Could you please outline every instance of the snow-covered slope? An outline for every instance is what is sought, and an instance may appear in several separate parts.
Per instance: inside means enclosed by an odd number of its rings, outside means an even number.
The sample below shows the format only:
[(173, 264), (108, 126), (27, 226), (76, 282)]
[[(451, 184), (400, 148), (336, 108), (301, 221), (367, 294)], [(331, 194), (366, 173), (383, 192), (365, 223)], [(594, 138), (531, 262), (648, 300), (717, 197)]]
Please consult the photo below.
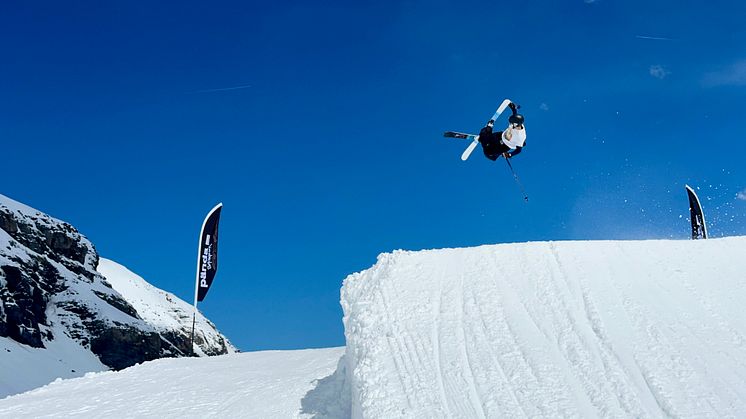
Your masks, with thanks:
[(383, 254), (372, 269), (347, 277), (342, 292), (347, 349), (346, 356), (352, 387), (352, 417), (380, 418), (615, 417), (746, 417), (746, 237), (700, 241), (552, 242), (500, 245), (471, 248)]
[(89, 372), (96, 372), (108, 370), (107, 366), (102, 363), (92, 352), (86, 349), (63, 333), (53, 340), (46, 342), (46, 348), (36, 348), (25, 345), (5, 337), (0, 337), (0, 399), (8, 395), (21, 393), (45, 385), (58, 378), (70, 378), (79, 377)]
[[(92, 243), (72, 226), (0, 194), (0, 368), (0, 397), (31, 389), (56, 379), (80, 376), (90, 371), (101, 371), (109, 368), (120, 369), (148, 360), (190, 354), (191, 312), (185, 313), (185, 302), (152, 286), (114, 262), (105, 260), (100, 264), (108, 279), (98, 271), (99, 257)], [(210, 355), (235, 352), (235, 348), (201, 315), (197, 325), (195, 343), (200, 346), (199, 353)], [(109, 282), (117, 284), (113, 289)]]
[(371, 269), (347, 277), (341, 292), (347, 345), (345, 349), (234, 354), (214, 358), (157, 360), (123, 370), (57, 382), (36, 391), (0, 400), (0, 418), (77, 416), (88, 417), (272, 417), (357, 418), (671, 417), (694, 418), (746, 417), (746, 311), (742, 307), (746, 297), (746, 236), (702, 241), (544, 242), (383, 254)]
[(0, 400), (0, 418), (56, 418), (65, 417), (88, 418), (243, 418), (282, 419), (298, 417), (320, 419), (349, 417), (349, 391), (345, 392), (344, 363), (339, 364), (345, 348), (331, 348), (314, 350), (254, 352), (205, 358), (160, 359), (117, 372), (105, 372), (69, 380), (61, 380), (34, 391)]
[[(135, 309), (142, 319), (167, 339), (172, 340), (187, 341), (191, 333), (193, 306), (177, 297), (173, 294), (162, 290), (148, 283), (144, 279), (118, 263), (101, 257), (97, 269), (106, 279), (113, 289), (120, 293)], [(196, 350), (202, 355), (215, 355), (221, 353), (234, 353), (238, 350), (220, 334), (214, 324), (204, 317), (201, 313), (197, 312), (194, 340), (197, 345)]]

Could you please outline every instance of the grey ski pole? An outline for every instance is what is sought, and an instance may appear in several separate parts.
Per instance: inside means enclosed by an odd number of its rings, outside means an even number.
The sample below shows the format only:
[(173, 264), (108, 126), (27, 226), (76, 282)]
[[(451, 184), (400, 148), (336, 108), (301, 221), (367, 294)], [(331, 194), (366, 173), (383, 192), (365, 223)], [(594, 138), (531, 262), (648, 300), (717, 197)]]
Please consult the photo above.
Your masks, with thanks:
[(507, 163), (512, 174), (521, 191), (524, 196), (524, 200), (528, 203), (528, 195), (527, 195), (523, 186), (519, 178), (515, 172), (509, 159), (505, 158), (506, 163)]

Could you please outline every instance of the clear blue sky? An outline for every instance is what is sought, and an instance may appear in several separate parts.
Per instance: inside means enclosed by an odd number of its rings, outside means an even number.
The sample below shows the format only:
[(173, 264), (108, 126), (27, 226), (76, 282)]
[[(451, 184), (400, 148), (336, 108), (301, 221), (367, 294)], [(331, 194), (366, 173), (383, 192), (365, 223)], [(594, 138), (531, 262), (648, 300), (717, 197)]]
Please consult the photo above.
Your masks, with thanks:
[[(713, 236), (746, 234), (746, 201), (736, 196), (745, 189), (746, 109), (746, 3), (727, 1), (697, 3), (674, 1), (411, 1), (389, 2), (196, 2), (5, 1), (0, 7), (0, 133), (4, 176), (0, 193), (70, 222), (93, 241), (101, 255), (122, 263), (157, 286), (192, 301), (197, 237), (203, 217), (217, 202), (223, 202), (218, 277), (201, 310), (243, 350), (321, 347), (344, 344), (338, 291), (344, 276), (371, 266), (380, 252), (535, 240), (688, 238), (686, 183), (698, 188)], [(458, 159), (467, 143), (440, 137), (445, 130), (476, 132), (506, 96), (523, 105), (528, 136), (527, 148), (513, 163), (531, 198), (525, 204), (504, 162), (489, 162), (477, 151), (467, 163)]]

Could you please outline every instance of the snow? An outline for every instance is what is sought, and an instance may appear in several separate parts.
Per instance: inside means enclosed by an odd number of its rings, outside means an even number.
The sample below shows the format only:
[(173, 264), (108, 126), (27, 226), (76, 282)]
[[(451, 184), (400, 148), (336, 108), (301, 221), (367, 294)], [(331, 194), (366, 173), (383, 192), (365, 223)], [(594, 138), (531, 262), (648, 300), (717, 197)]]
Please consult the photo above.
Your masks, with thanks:
[(207, 358), (160, 359), (117, 372), (106, 372), (54, 383), (34, 391), (0, 400), (0, 418), (51, 417), (290, 417), (339, 418), (658, 417), (706, 418), (746, 417), (746, 310), (741, 309), (746, 297), (746, 237), (691, 241), (687, 240), (540, 242), (382, 254), (372, 268), (346, 277), (341, 293), (347, 347), (316, 350), (259, 352)]
[[(89, 283), (79, 278), (58, 262), (49, 260), (65, 277), (69, 288), (62, 293), (53, 295), (47, 309), (49, 326), (45, 329), (51, 332), (53, 339), (44, 339), (45, 348), (32, 348), (0, 336), (0, 398), (30, 390), (49, 383), (58, 378), (80, 377), (86, 373), (105, 371), (109, 369), (87, 348), (80, 345), (69, 337), (68, 327), (72, 323), (80, 322), (80, 318), (55, 305), (59, 301), (84, 301), (87, 307), (94, 308), (104, 322), (110, 323), (128, 324), (144, 330), (173, 331), (191, 327), (191, 306), (178, 298), (149, 284), (123, 266), (113, 261), (101, 258), (98, 269), (118, 292), (137, 310), (142, 319), (134, 319), (98, 298), (93, 291), (110, 294), (111, 290), (100, 281)], [(197, 316), (196, 333), (205, 337), (206, 341), (214, 347), (220, 338), (219, 334), (201, 313)], [(35, 253), (19, 244), (23, 251), (12, 255), (20, 257)], [(237, 350), (226, 340), (227, 352), (232, 353)], [(0, 246), (5, 233), (0, 229)], [(201, 349), (195, 345), (198, 355), (204, 355)]]
[[(181, 337), (188, 338), (191, 327), (192, 310), (190, 305), (172, 295), (147, 284), (143, 279), (113, 261), (102, 259), (99, 266), (103, 274), (95, 272), (94, 260), (98, 259), (92, 244), (70, 226), (37, 210), (0, 195), (0, 211), (12, 214), (28, 235), (43, 237), (42, 231), (62, 232), (88, 248), (85, 263), (79, 266), (92, 274), (87, 276), (77, 274), (59, 260), (45, 253), (38, 253), (15, 240), (4, 230), (0, 228), (0, 265), (20, 266), (25, 262), (27, 270), (34, 270), (33, 260), (43, 260), (56, 269), (56, 281), (64, 284), (64, 289), (50, 294), (46, 310), (46, 324), (40, 326), (44, 348), (31, 348), (6, 337), (0, 337), (0, 398), (26, 391), (47, 384), (55, 379), (78, 377), (88, 372), (109, 370), (90, 350), (88, 343), (91, 337), (83, 321), (94, 321), (103, 325), (127, 326), (147, 332), (181, 332)], [(196, 328), (197, 355), (202, 355), (206, 352), (219, 352), (224, 344), (230, 354), (237, 350), (199, 313)], [(125, 299), (132, 298), (130, 302), (142, 318), (133, 317), (106, 301), (119, 299), (118, 288)], [(6, 279), (0, 275), (0, 292), (8, 285)], [(78, 310), (90, 313), (92, 318), (82, 319)], [(0, 319), (6, 320), (7, 315), (0, 303)], [(104, 274), (113, 286), (113, 290), (104, 280)], [(76, 265), (80, 263), (67, 259), (67, 264)], [(5, 304), (13, 304), (12, 299)]]
[(17, 263), (12, 260), (17, 259), (23, 262), (27, 262), (30, 258), (28, 254), (24, 251), (25, 247), (22, 246), (10, 236), (7, 232), (0, 228), (0, 264), (7, 266), (9, 265), (13, 266), (17, 266)]
[[(143, 320), (158, 331), (191, 330), (193, 306), (170, 293), (155, 287), (125, 267), (111, 260), (100, 258), (97, 269), (106, 279), (113, 289), (120, 293), (136, 310)], [(208, 342), (216, 343), (221, 337), (215, 327), (198, 311), (195, 327), (195, 334), (200, 335)], [(228, 353), (232, 353), (238, 350), (227, 342)], [(203, 354), (201, 348), (195, 347), (199, 354)]]
[[(38, 210), (11, 199), (4, 195), (0, 194), (0, 210), (4, 207), (21, 219), (26, 218), (34, 224), (45, 225), (52, 230), (59, 230), (60, 226), (65, 225), (70, 226), (63, 221), (50, 216)], [(86, 238), (78, 233), (71, 235), (76, 238), (81, 243), (88, 248), (84, 265), (86, 267), (93, 265), (93, 259), (96, 252), (91, 242)], [(33, 226), (31, 230), (37, 230), (37, 226)]]
[(342, 396), (345, 374), (335, 374), (345, 348), (324, 349), (289, 351), (271, 351), (235, 354), (206, 358), (162, 359), (145, 363), (117, 372), (104, 372), (70, 380), (62, 380), (30, 392), (0, 400), (0, 418), (40, 418), (63, 417), (92, 418), (110, 417), (205, 418), (211, 417), (300, 418), (338, 418), (349, 417), (349, 400)]
[(30, 216), (34, 218), (40, 218), (48, 220), (53, 223), (57, 224), (61, 224), (65, 222), (52, 217), (51, 217), (44, 213), (12, 199), (4, 195), (0, 194), (0, 204), (6, 207), (13, 212), (16, 212), (25, 216)]
[(352, 417), (441, 417), (746, 417), (746, 312), (742, 307), (746, 297), (746, 237), (694, 241), (635, 241), (545, 242), (383, 254), (373, 268), (347, 277), (342, 290), (348, 370), (352, 387)]
[(42, 386), (57, 378), (68, 378), (79, 377), (89, 372), (104, 371), (108, 369), (95, 355), (81, 346), (63, 333), (55, 333), (55, 339), (45, 343), (46, 349), (30, 347), (16, 342), (10, 338), (0, 337), (0, 399), (11, 394), (16, 394)]

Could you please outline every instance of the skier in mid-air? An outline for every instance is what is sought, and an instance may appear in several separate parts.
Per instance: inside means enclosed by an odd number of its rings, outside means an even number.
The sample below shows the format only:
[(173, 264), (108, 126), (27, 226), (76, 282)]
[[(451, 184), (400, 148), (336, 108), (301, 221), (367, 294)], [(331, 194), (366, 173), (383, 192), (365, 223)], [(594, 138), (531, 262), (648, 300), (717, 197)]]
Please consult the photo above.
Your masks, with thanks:
[[(495, 162), (502, 154), (524, 196), (524, 200), (528, 201), (528, 197), (517, 175), (513, 169), (510, 159), (521, 152), (526, 140), (526, 133), (524, 125), (524, 117), (516, 111), (521, 107), (506, 98), (502, 102), (488, 122), (478, 135), (453, 131), (445, 131), (443, 136), (447, 138), (472, 139), (472, 141), (461, 155), (461, 160), (466, 161), (478, 144), (481, 144), (485, 156)], [(509, 106), (513, 114), (508, 118), (509, 126), (503, 131), (493, 132), (493, 126), (496, 120)]]
[(509, 118), (509, 126), (503, 131), (493, 132), (494, 120), (490, 119), (485, 127), (480, 130), (478, 140), (482, 147), (485, 156), (489, 159), (495, 161), (502, 155), (506, 158), (511, 158), (520, 153), (525, 145), (526, 135), (524, 124), (524, 117), (516, 111), (520, 106), (510, 102), (509, 106), (513, 114)]

